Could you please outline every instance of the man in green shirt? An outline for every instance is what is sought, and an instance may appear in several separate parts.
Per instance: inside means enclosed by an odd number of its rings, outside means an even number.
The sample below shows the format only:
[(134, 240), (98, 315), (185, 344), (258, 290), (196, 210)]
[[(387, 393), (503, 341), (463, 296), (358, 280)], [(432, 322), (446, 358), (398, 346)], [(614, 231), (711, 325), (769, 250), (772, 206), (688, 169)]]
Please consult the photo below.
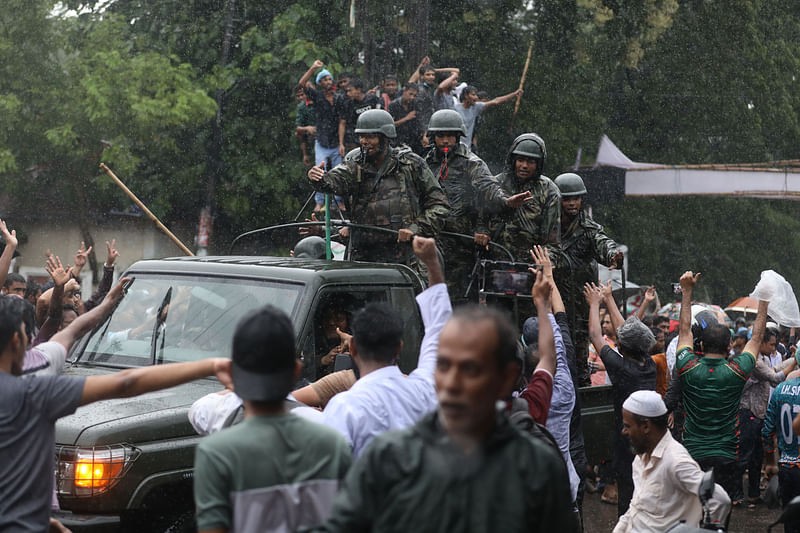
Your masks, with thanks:
[(696, 352), (691, 323), (691, 309), (692, 291), (700, 274), (687, 271), (680, 278), (682, 297), (678, 346), (676, 359), (686, 417), (683, 444), (704, 471), (714, 467), (716, 481), (730, 494), (735, 494), (739, 432), (738, 419), (738, 409), (744, 385), (755, 367), (756, 361), (753, 354), (757, 353), (765, 329), (767, 302), (760, 302), (752, 337), (741, 354), (729, 360), (726, 359), (731, 337), (729, 328), (722, 324), (713, 324), (704, 329)]
[(231, 370), (236, 394), (244, 400), (245, 418), (242, 423), (203, 439), (196, 451), (194, 486), (198, 531), (220, 533), (231, 531), (293, 531), (298, 528), (318, 525), (327, 517), (340, 482), (351, 465), (352, 459), (349, 445), (339, 433), (332, 429), (286, 412), (284, 402), (303, 368), (295, 353), (295, 339), (290, 318), (275, 307), (266, 306), (242, 318), (234, 334)]

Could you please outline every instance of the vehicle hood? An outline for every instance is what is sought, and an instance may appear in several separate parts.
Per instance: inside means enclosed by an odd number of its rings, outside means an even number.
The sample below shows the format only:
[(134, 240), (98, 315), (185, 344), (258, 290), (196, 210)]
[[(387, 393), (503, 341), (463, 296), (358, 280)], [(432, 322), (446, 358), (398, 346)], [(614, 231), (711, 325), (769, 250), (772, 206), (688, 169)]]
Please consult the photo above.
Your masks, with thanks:
[[(223, 386), (215, 379), (201, 379), (179, 386), (135, 397), (101, 401), (78, 408), (74, 414), (60, 419), (56, 425), (56, 440), (58, 444), (87, 446), (126, 443), (135, 444), (197, 435), (188, 420), (188, 409), (194, 401), (207, 394), (221, 390)], [(110, 374), (118, 370), (89, 366), (74, 366), (65, 371), (64, 375), (83, 377)]]

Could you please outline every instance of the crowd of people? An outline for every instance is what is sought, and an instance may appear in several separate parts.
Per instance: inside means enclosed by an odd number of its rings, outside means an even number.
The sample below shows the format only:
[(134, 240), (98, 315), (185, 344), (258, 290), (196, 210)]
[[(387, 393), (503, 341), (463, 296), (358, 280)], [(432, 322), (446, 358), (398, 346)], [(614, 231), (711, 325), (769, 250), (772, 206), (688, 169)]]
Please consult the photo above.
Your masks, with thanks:
[[(350, 75), (344, 95), (320, 60), (300, 78), (301, 97), (313, 104), (313, 114), (298, 108), (298, 134), (314, 137), (314, 161), (307, 175), (316, 192), (334, 196), (333, 206), (355, 223), (391, 230), (392, 237), (349, 231), (344, 220), (339, 235), (357, 260), (407, 264), (428, 282), (416, 298), (425, 328), (416, 369), (405, 376), (397, 366), (405, 320), (388, 303), (370, 303), (351, 316), (333, 306), (324, 317), (327, 345), (318, 362), (329, 369), (317, 382), (296, 388), (302, 368), (292, 323), (286, 314), (270, 305), (246, 314), (233, 333), (231, 358), (167, 364), (84, 378), (60, 375), (72, 344), (107, 316), (125, 294), (126, 277), (112, 287), (116, 247), (112, 240), (97, 294), (83, 302), (77, 278), (89, 252), (82, 245), (71, 267), (52, 254), (46, 259), (52, 285), (39, 288), (8, 270), (17, 245), (16, 235), (0, 221), (5, 247), (0, 257), (0, 421), (0, 531), (64, 530), (50, 515), (54, 505), (53, 456), (55, 421), (87, 403), (156, 390), (215, 374), (226, 389), (196, 400), (189, 413), (190, 422), (203, 438), (195, 454), (194, 493), (198, 531), (581, 531), (583, 495), (599, 480), (586, 458), (578, 388), (609, 383), (613, 394), (615, 445), (600, 480), (605, 485), (603, 499), (618, 505), (616, 532), (662, 531), (681, 520), (697, 526), (704, 519), (698, 494), (704, 471), (712, 469), (718, 484), (708, 505), (712, 522), (724, 526), (731, 505), (759, 505), (762, 477), (777, 475), (784, 505), (800, 492), (800, 419), (790, 423), (800, 409), (800, 370), (795, 370), (796, 338), (782, 339), (776, 324), (766, 322), (779, 282), (761, 280), (755, 289), (761, 301), (754, 322), (731, 325), (691, 300), (699, 275), (687, 270), (680, 278), (680, 320), (673, 324), (649, 310), (658, 297), (651, 287), (636, 315), (625, 319), (609, 285), (598, 285), (597, 265), (622, 266), (622, 252), (582, 207), (587, 187), (576, 173), (545, 177), (546, 146), (539, 134), (523, 133), (511, 144), (503, 171), (494, 177), (473, 150), (475, 120), (483, 108), (512, 99), (518, 91), (480, 105), (475, 87), (463, 87), (456, 103), (458, 68), (433, 69), (426, 57), (401, 91), (396, 77), (388, 75), (374, 92)], [(511, 293), (520, 321), (505, 312), (502, 298), (475, 304), (475, 258), (497, 243), (529, 271), (515, 272), (531, 283)], [(353, 368), (333, 372), (332, 359), (348, 354)], [(405, 124), (413, 135), (399, 138)]]

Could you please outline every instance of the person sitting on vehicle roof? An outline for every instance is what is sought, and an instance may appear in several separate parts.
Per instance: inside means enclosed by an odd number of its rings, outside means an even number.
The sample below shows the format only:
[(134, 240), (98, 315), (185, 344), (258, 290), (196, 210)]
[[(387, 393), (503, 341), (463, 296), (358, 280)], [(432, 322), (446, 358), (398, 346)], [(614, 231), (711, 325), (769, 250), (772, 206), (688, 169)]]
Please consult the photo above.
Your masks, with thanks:
[(240, 321), (233, 336), (232, 363), (233, 386), (244, 403), (245, 418), (242, 423), (204, 439), (195, 450), (194, 495), (199, 532), (256, 531), (292, 531), (299, 527), (317, 525), (327, 517), (340, 481), (350, 467), (352, 456), (345, 440), (333, 430), (291, 414), (285, 409), (284, 401), (302, 371), (302, 364), (296, 356), (293, 326), (288, 315), (270, 305), (251, 312)]

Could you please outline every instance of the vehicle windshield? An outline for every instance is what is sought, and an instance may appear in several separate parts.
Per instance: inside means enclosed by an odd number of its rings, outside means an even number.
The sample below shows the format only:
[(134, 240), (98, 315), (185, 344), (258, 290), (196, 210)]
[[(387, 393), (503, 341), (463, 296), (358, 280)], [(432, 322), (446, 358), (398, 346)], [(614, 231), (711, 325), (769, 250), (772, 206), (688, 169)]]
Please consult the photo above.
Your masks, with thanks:
[(135, 274), (135, 278), (127, 293), (114, 312), (91, 333), (80, 356), (80, 361), (122, 366), (145, 366), (150, 364), (201, 360), (210, 357), (229, 357), (235, 328), (241, 317), (252, 309), (271, 304), (292, 317), (303, 285), (238, 279), (213, 279), (188, 276), (150, 276)]

